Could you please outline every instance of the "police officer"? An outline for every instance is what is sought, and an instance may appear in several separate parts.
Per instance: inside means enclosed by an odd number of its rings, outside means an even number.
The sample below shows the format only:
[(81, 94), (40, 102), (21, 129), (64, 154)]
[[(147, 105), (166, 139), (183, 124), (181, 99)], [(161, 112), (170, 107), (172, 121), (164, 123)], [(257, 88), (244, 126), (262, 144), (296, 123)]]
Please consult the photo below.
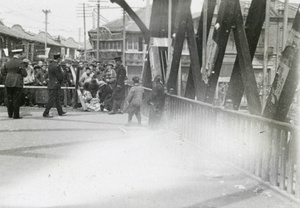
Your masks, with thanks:
[(27, 76), (27, 72), (23, 66), (22, 60), (20, 60), (22, 51), (22, 49), (11, 50), (14, 54), (13, 58), (5, 64), (2, 71), (1, 72), (3, 76), (6, 76), (5, 83), (5, 87), (7, 94), (7, 98), (8, 102), (7, 105), (8, 117), (10, 118), (19, 119), (23, 118), (20, 115), (20, 108), (22, 96), (23, 80), (23, 78)]
[(116, 72), (116, 81), (115, 85), (113, 89), (112, 100), (113, 102), (112, 107), (112, 111), (109, 112), (109, 115), (112, 115), (116, 113), (122, 113), (121, 109), (121, 105), (123, 101), (125, 98), (125, 85), (126, 71), (123, 65), (122, 66), (122, 61), (121, 57), (117, 57), (115, 58), (116, 66), (115, 70)]
[(49, 115), (49, 111), (55, 103), (55, 106), (57, 110), (59, 117), (67, 113), (62, 110), (60, 103), (59, 95), (60, 96), (61, 85), (63, 81), (63, 74), (61, 68), (59, 64), (60, 58), (60, 54), (57, 54), (53, 56), (54, 61), (53, 59), (49, 64), (49, 69), (48, 73), (49, 79), (48, 85), (49, 95), (49, 99), (42, 117), (52, 118), (54, 116)]

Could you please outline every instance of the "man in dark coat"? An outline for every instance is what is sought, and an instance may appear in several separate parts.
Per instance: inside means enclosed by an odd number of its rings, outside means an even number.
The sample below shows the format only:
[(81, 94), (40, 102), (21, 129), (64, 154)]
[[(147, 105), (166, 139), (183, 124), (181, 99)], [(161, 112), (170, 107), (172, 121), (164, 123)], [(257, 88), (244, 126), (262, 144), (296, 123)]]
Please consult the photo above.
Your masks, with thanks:
[(113, 90), (112, 99), (113, 103), (112, 107), (112, 111), (109, 112), (110, 115), (112, 115), (116, 113), (122, 113), (121, 109), (121, 105), (123, 101), (125, 98), (125, 84), (126, 72), (125, 68), (122, 64), (122, 62), (121, 57), (117, 57), (115, 58), (116, 66), (115, 70), (116, 72), (116, 82)]
[(55, 104), (57, 111), (60, 116), (64, 115), (67, 112), (63, 112), (59, 99), (61, 87), (61, 85), (63, 81), (63, 76), (62, 71), (59, 64), (58, 63), (60, 59), (60, 54), (56, 54), (58, 55), (54, 55), (54, 60), (50, 62), (49, 67), (48, 75), (49, 77), (48, 87), (49, 93), (49, 99), (45, 110), (43, 114), (43, 118), (44, 117), (52, 118), (54, 116), (49, 115), (49, 112), (53, 105)]
[(159, 126), (161, 121), (162, 116), (165, 103), (165, 99), (164, 88), (163, 84), (162, 84), (160, 75), (157, 75), (154, 79), (152, 90), (151, 95), (150, 93), (150, 98), (147, 103), (150, 105), (149, 120), (149, 126), (153, 128)]
[[(27, 76), (27, 73), (20, 58), (21, 54), (15, 54), (11, 60), (6, 63), (5, 64), (2, 71), (1, 72), (3, 76), (6, 76), (5, 82), (5, 86), (6, 90), (8, 103), (7, 104), (8, 117), (11, 118), (18, 119), (22, 118), (19, 113), (20, 109), (21, 101), (22, 97), (23, 79), (23, 78)], [(21, 53), (23, 49), (18, 49), (14, 51), (11, 52)]]
[(101, 111), (104, 111), (104, 108), (108, 110), (109, 112), (112, 108), (111, 102), (111, 98), (113, 91), (109, 85), (105, 82), (104, 81), (100, 81), (99, 84), (99, 90), (98, 94), (100, 101), (100, 107)]

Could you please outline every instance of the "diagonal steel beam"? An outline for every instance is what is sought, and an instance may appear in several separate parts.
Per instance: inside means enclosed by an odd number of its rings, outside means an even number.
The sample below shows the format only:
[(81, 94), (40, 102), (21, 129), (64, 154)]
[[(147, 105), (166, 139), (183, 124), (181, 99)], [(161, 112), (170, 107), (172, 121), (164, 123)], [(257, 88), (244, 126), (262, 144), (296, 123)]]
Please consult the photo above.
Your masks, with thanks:
[[(203, 28), (203, 13), (204, 11), (202, 10), (198, 26), (198, 29), (196, 37), (197, 49), (198, 51), (199, 63), (200, 69), (202, 65), (202, 50), (203, 44), (202, 46)], [(187, 83), (185, 94), (185, 97), (192, 99), (194, 99), (196, 94), (195, 91), (193, 76), (193, 72), (190, 67)], [(208, 38), (214, 13), (214, 12), (216, 5), (216, 0), (210, 0), (209, 2), (208, 0), (207, 12), (207, 16), (208, 16), (206, 25), (207, 27), (207, 32), (206, 37)], [(199, 95), (200, 100), (204, 100), (205, 91), (206, 89), (206, 85), (202, 79), (200, 82), (200, 91)]]
[[(266, 4), (266, 0), (252, 0), (248, 15), (246, 20), (245, 27), (246, 35), (249, 47), (251, 59), (252, 61), (254, 56), (259, 39), (265, 19)], [(240, 105), (242, 97), (244, 93), (244, 87), (240, 69), (239, 61), (238, 56), (235, 61), (234, 65), (229, 84), (228, 90), (226, 96), (226, 100), (231, 99), (233, 103), (233, 110), (239, 110)]]
[(202, 67), (205, 69), (202, 73), (202, 77), (208, 77), (208, 85), (206, 90), (204, 102), (212, 104), (214, 100), (214, 97), (219, 76), (223, 61), (228, 40), (229, 36), (232, 26), (235, 13), (234, 9), (232, 9), (236, 7), (236, 0), (222, 0), (220, 6), (214, 31), (212, 43), (212, 46), (210, 50), (210, 55), (208, 58), (208, 65)]
[(201, 84), (202, 80), (201, 73), (200, 61), (198, 53), (197, 47), (194, 30), (193, 22), (191, 13), (190, 11), (187, 17), (187, 23), (186, 28), (187, 34), (187, 38), (189, 49), (189, 51), (191, 63), (190, 71), (191, 69), (193, 76), (193, 82), (195, 87), (195, 91), (197, 96), (197, 100), (200, 100), (201, 96)]
[(133, 19), (140, 29), (144, 36), (146, 44), (148, 44), (150, 39), (150, 32), (149, 30), (138, 16), (127, 3), (125, 0), (111, 0), (112, 3), (116, 3), (123, 8), (132, 19)]
[(247, 99), (248, 107), (251, 114), (257, 115), (261, 115), (261, 105), (256, 81), (252, 64), (252, 59), (250, 53), (249, 47), (243, 22), (243, 19), (240, 5), (239, 0), (236, 0), (235, 19), (235, 26), (233, 29), (234, 37), (236, 45), (237, 51), (237, 55), (242, 79)]
[(168, 75), (167, 80), (167, 86), (168, 92), (171, 88), (176, 89), (176, 85), (178, 76), (178, 72), (182, 53), (183, 45), (185, 37), (187, 20), (187, 16), (190, 11), (191, 0), (183, 0), (178, 2), (177, 9), (177, 14), (175, 20), (175, 28), (177, 28), (174, 44), (174, 50), (171, 65), (171, 69)]

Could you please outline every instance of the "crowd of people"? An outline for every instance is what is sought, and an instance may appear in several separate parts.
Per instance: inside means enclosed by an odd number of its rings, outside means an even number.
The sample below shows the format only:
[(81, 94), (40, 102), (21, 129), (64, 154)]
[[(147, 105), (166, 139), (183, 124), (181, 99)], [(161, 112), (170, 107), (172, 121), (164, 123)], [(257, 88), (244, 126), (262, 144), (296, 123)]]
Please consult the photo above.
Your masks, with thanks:
[[(123, 107), (126, 106), (126, 111), (128, 114), (128, 125), (130, 125), (134, 114), (136, 117), (140, 126), (141, 124), (141, 114), (140, 110), (142, 103), (144, 91), (140, 83), (139, 77), (133, 77), (132, 81), (133, 85), (129, 91), (128, 96), (125, 98), (125, 82), (127, 77), (125, 67), (123, 66), (121, 57), (116, 57), (114, 62), (111, 61), (103, 63), (97, 61), (86, 63), (88, 62), (76, 61), (68, 59), (62, 60), (60, 54), (54, 55), (53, 59), (46, 62), (40, 61), (34, 64), (27, 59), (23, 59), (21, 54), (17, 53), (9, 60), (7, 58), (1, 67), (0, 84), (5, 84), (5, 91), (2, 87), (0, 97), (5, 99), (0, 100), (1, 104), (7, 106), (8, 116), (17, 119), (22, 118), (19, 111), (21, 105), (33, 106), (38, 105), (41, 99), (47, 103), (44, 107), (43, 117), (51, 118), (50, 109), (56, 107), (58, 115), (62, 116), (67, 113), (62, 110), (62, 105), (78, 105), (74, 101), (76, 93), (74, 88), (68, 90), (68, 87), (76, 87), (80, 91), (81, 101), (81, 105), (85, 105), (87, 111), (107, 111), (109, 115), (119, 114), (123, 113)], [(151, 106), (149, 122), (152, 125), (158, 124), (163, 110), (164, 88), (159, 77), (154, 82), (153, 91), (147, 103)], [(31, 87), (23, 89), (23, 86), (47, 86), (47, 88), (36, 89)], [(65, 90), (61, 90), (62, 86), (66, 87)], [(76, 75), (79, 78), (76, 84)]]

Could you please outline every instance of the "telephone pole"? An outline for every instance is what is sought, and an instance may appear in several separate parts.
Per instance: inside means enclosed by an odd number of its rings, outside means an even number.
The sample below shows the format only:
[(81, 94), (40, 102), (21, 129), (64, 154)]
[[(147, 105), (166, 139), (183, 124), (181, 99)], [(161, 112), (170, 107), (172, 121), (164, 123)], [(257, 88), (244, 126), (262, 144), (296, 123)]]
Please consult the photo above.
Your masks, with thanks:
[(78, 40), (79, 44), (81, 41), (81, 28), (78, 28), (78, 33), (79, 31), (78, 36), (79, 34), (79, 40), (78, 38), (79, 42)]
[(78, 38), (79, 42), (78, 40), (79, 46), (80, 50), (81, 49), (80, 44), (81, 46), (80, 42), (81, 44), (81, 28), (78, 28), (79, 32), (78, 30), (79, 34), (78, 33), (79, 36), (79, 40)]
[(264, 52), (263, 57), (264, 61), (263, 68), (263, 84), (262, 103), (263, 109), (265, 108), (267, 93), (268, 75), (268, 57), (269, 39), (269, 34), (270, 16), (270, 0), (266, 0), (266, 5), (265, 24), (265, 28), (264, 47)]
[(97, 54), (96, 56), (98, 62), (99, 60), (99, 35), (101, 34), (99, 34), (100, 18), (100, 0), (98, 0), (97, 5), (97, 45), (96, 50), (97, 48)]
[(42, 10), (45, 14), (45, 54), (46, 56), (47, 48), (47, 36), (48, 32), (47, 32), (48, 18), (48, 13), (52, 12), (49, 10)]
[[(88, 9), (85, 8), (90, 6), (84, 3), (81, 3), (79, 7), (76, 8), (77, 15), (78, 15), (77, 17), (83, 18), (83, 25), (84, 37), (83, 35), (84, 41), (83, 39), (84, 47), (84, 59), (86, 62), (87, 58), (86, 43), (86, 17), (92, 17), (90, 12), (92, 11), (88, 8)], [(81, 35), (81, 31), (80, 29), (80, 33)]]
[(83, 2), (83, 13), (84, 27), (84, 58), (85, 62), (87, 59), (86, 44), (86, 26), (85, 11), (85, 5)]
[(123, 25), (122, 40), (123, 40), (122, 43), (123, 43), (122, 50), (122, 56), (124, 67), (125, 65), (126, 59), (125, 55), (126, 41), (126, 33), (125, 18), (125, 11), (123, 8)]

